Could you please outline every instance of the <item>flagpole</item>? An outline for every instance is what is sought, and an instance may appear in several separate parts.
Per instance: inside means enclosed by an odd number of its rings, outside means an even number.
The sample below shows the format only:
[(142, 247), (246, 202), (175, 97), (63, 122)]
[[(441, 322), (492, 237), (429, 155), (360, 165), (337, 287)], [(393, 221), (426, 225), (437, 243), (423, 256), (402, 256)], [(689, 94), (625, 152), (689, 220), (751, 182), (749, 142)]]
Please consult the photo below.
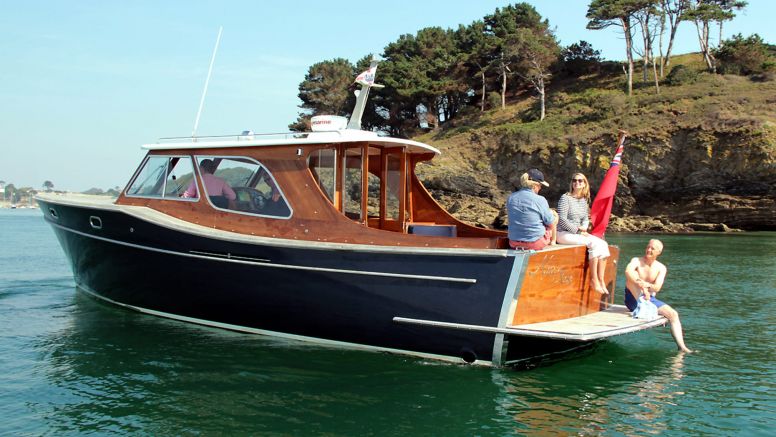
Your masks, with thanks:
[(620, 129), (618, 129), (618, 139), (617, 144), (618, 148), (623, 144), (625, 139), (629, 134), (626, 130)]
[(605, 175), (598, 192), (595, 197), (590, 208), (590, 219), (592, 226), (590, 234), (602, 238), (608, 226), (610, 216), (616, 191), (624, 146), (625, 137), (629, 134), (624, 130), (618, 130), (619, 136), (615, 153), (611, 161), (610, 166)]

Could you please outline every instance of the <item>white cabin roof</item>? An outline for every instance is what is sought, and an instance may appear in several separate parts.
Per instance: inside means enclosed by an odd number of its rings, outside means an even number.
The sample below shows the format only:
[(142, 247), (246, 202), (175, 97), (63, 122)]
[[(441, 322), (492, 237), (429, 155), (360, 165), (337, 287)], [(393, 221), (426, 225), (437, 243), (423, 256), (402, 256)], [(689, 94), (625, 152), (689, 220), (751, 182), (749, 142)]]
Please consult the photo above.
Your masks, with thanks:
[(405, 146), (408, 153), (433, 153), (437, 155), (442, 154), (439, 150), (426, 144), (410, 140), (379, 136), (376, 132), (350, 129), (345, 129), (334, 131), (308, 132), (273, 134), (255, 134), (209, 137), (194, 137), (164, 138), (154, 144), (146, 144), (141, 147), (148, 150), (171, 150), (217, 148), (308, 145), (312, 144), (331, 143), (367, 142), (371, 144), (385, 146)]

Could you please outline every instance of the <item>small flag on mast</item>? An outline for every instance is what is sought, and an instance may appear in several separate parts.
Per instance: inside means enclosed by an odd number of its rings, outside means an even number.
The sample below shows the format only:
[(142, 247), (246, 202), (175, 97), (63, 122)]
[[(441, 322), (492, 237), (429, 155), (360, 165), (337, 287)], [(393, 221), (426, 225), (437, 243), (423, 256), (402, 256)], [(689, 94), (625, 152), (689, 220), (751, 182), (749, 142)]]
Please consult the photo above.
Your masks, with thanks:
[(593, 227), (589, 234), (602, 238), (608, 225), (614, 198), (616, 191), (621, 162), (624, 146), (624, 141), (627, 134), (623, 131), (620, 131), (620, 136), (614, 157), (606, 174), (599, 190), (592, 204), (590, 214), (591, 222)]
[(369, 69), (363, 72), (356, 77), (355, 82), (362, 85), (370, 86), (374, 85), (375, 78), (376, 74), (377, 65), (373, 64)]

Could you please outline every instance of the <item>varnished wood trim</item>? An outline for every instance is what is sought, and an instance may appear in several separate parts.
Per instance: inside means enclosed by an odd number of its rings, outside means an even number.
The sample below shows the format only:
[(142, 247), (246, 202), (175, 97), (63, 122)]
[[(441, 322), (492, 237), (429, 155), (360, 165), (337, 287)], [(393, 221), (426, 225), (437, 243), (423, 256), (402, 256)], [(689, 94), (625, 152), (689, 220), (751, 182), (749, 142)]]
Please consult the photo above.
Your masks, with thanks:
[(380, 228), (384, 229), (385, 227), (387, 211), (387, 158), (385, 149), (381, 149), (380, 158), (380, 181), (381, 179), (380, 187), (379, 212)]
[(406, 185), (407, 168), (406, 151), (402, 148), (400, 152), (400, 164), (399, 187), (399, 221), (401, 225), (400, 227), (402, 232), (406, 232), (406, 224), (407, 220), (406, 213), (406, 196), (407, 184)]
[[(439, 224), (455, 225), (457, 229), (457, 236), (462, 237), (499, 238), (504, 239), (500, 245), (500, 247), (508, 248), (507, 233), (503, 231), (474, 227), (457, 219), (444, 209), (433, 197), (418, 178), (413, 167), (409, 172), (412, 179), (412, 185), (414, 200), (414, 207), (415, 215), (412, 220), (432, 222)], [(416, 163), (421, 161), (413, 161)]]
[(334, 176), (336, 181), (335, 186), (335, 202), (334, 204), (337, 211), (344, 213), (344, 182), (347, 166), (346, 148), (342, 145), (337, 145), (336, 150)]
[(368, 195), (369, 173), (369, 152), (368, 154), (369, 145), (365, 143), (361, 147), (362, 158), (361, 201), (361, 223), (367, 225), (368, 211)]
[(611, 284), (609, 295), (602, 295), (591, 288), (589, 278), (589, 263), (586, 246), (567, 246), (562, 250), (547, 250), (535, 252), (530, 255), (512, 324), (519, 325), (565, 319), (584, 315), (605, 309), (613, 303), (615, 277), (619, 252), (618, 247), (610, 246), (611, 255), (609, 259), (605, 276), (607, 284)]
[[(314, 150), (335, 147), (342, 158), (342, 147), (338, 145), (324, 144), (305, 146), (302, 156), (297, 156), (295, 149), (281, 147), (256, 149), (201, 149), (196, 151), (203, 155), (238, 155), (251, 157), (262, 163), (273, 175), (283, 190), (294, 213), (289, 220), (247, 216), (214, 209), (204, 199), (197, 202), (177, 202), (162, 200), (119, 197), (116, 204), (147, 207), (176, 218), (199, 225), (247, 235), (315, 242), (378, 245), (398, 247), (424, 247), (484, 249), (507, 248), (499, 235), (506, 237), (504, 232), (473, 228), (472, 232), (462, 235), (461, 229), (468, 229), (465, 225), (452, 218), (439, 224), (457, 224), (461, 238), (437, 237), (404, 234), (401, 222), (374, 228), (373, 220), (369, 220), (369, 227), (348, 218), (338, 210), (321, 190), (309, 170), (307, 163), (308, 154)], [(447, 214), (428, 196), (428, 200), (421, 199), (415, 194), (412, 215), (419, 221), (435, 221), (423, 220), (423, 216), (438, 217)], [(384, 166), (375, 155), (366, 165), (379, 173)], [(426, 191), (419, 182), (413, 179), (410, 188), (417, 194)], [(433, 157), (429, 155), (412, 156), (412, 162)], [(177, 151), (156, 151), (152, 154), (181, 154)], [(337, 158), (337, 173), (341, 173), (342, 160)]]
[[(343, 243), (336, 239), (324, 240), (289, 238), (283, 238), (248, 232), (237, 233), (225, 230), (219, 227), (206, 224), (199, 224), (192, 220), (179, 218), (166, 212), (140, 205), (114, 204), (113, 199), (102, 196), (80, 195), (48, 195), (40, 192), (35, 198), (40, 202), (45, 202), (53, 205), (86, 208), (90, 209), (119, 212), (158, 226), (185, 233), (225, 241), (264, 245), (272, 247), (289, 247), (304, 248), (308, 250), (330, 250), (353, 251), (369, 253), (416, 254), (451, 256), (474, 256), (505, 257), (514, 251), (493, 248), (486, 245), (480, 245), (484, 239), (472, 239), (464, 240), (469, 245), (460, 245), (448, 244), (460, 240), (446, 237), (424, 237), (416, 235), (399, 234), (371, 229), (355, 223), (336, 213), (336, 217), (344, 223), (365, 231), (365, 238)], [(386, 237), (385, 242), (373, 240), (373, 234)], [(322, 196), (322, 202), (330, 202)], [(250, 225), (255, 226), (252, 219)]]

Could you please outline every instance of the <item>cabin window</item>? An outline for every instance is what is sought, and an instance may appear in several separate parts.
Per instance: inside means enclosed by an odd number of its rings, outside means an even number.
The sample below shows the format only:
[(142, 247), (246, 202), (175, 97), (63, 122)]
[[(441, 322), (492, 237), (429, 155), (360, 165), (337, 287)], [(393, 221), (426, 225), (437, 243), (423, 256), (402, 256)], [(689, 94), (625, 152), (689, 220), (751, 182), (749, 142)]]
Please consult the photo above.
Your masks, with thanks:
[(177, 157), (172, 157), (169, 162), (167, 178), (165, 183), (164, 198), (182, 198), (186, 189), (191, 185), (195, 185), (194, 170), (191, 159), (188, 157), (181, 158)]
[(374, 147), (368, 147), (369, 160), (368, 163), (369, 167), (368, 178), (367, 212), (369, 218), (378, 219), (379, 221), (380, 213), (381, 181), (379, 174), (381, 156), (381, 149)]
[(361, 148), (347, 148), (345, 152), (343, 179), (343, 210), (346, 216), (355, 220), (362, 220), (361, 214), (362, 184), (362, 163)]
[(368, 190), (367, 207), (368, 217), (379, 218), (380, 214), (380, 179), (376, 174), (368, 173)]
[(279, 185), (268, 169), (252, 158), (242, 157), (196, 156), (200, 175), (207, 193), (208, 201), (216, 208), (233, 212), (277, 218), (287, 218), (291, 216), (291, 209)]
[(181, 200), (196, 200), (196, 192), (191, 196), (184, 196), (185, 188), (194, 182), (194, 174), (191, 158), (187, 156), (157, 156), (148, 157), (127, 190), (126, 195), (132, 197), (138, 197), (159, 198)]
[(308, 158), (308, 166), (316, 181), (335, 208), (349, 218), (371, 227), (401, 232), (409, 214), (406, 204), (407, 178), (405, 149), (398, 147), (384, 148), (362, 144), (357, 147), (341, 145), (313, 151)]
[(399, 199), (401, 195), (401, 157), (397, 154), (386, 154), (386, 213), (385, 215), (386, 219), (395, 220), (399, 220), (399, 210), (400, 208)]
[(333, 204), (334, 201), (336, 188), (336, 153), (334, 149), (320, 149), (311, 153), (308, 165), (316, 181), (323, 192)]

